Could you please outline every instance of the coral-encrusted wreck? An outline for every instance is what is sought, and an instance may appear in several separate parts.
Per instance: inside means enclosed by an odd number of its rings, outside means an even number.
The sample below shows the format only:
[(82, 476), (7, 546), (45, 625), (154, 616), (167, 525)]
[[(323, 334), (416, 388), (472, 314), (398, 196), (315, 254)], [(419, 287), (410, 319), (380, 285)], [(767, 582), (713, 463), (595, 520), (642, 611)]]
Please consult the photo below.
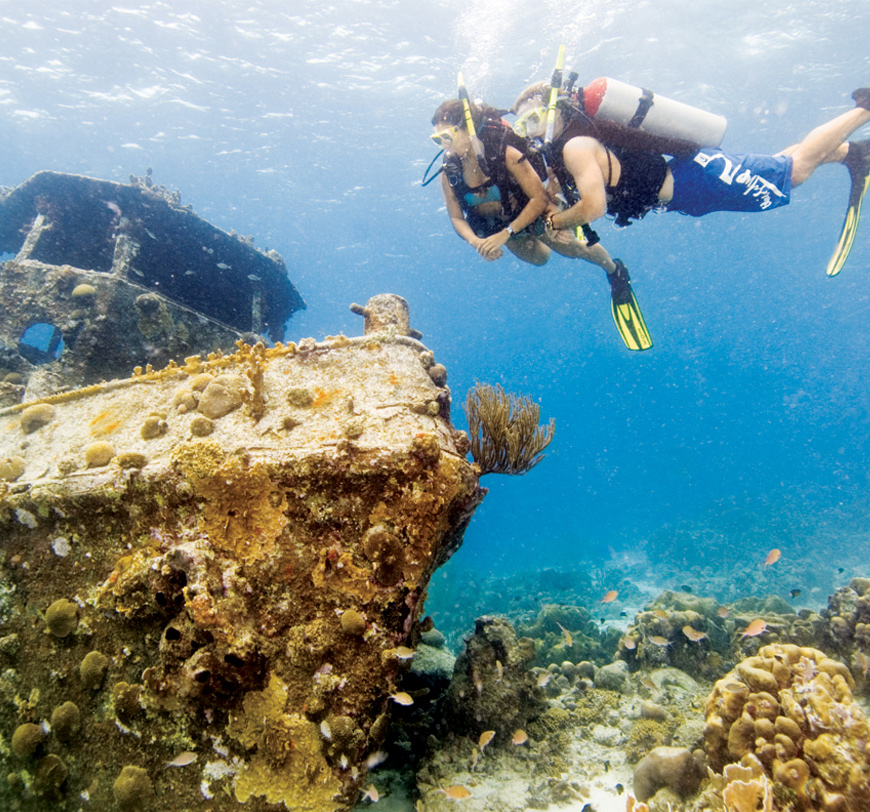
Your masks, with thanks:
[(0, 253), (14, 257), (0, 266), (0, 297), (5, 311), (0, 326), (0, 406), (17, 402), (25, 385), (30, 399), (64, 386), (80, 386), (126, 375), (136, 365), (164, 366), (170, 359), (216, 350), (230, 351), (240, 338), (254, 345), (267, 332), (273, 340), (283, 340), (286, 320), (306, 305), (288, 277), (284, 259), (274, 251), (260, 252), (247, 240), (218, 229), (181, 204), (178, 195), (152, 183), (150, 177), (134, 178), (127, 184), (43, 170), (13, 190), (0, 190)]
[(391, 699), (405, 666), (396, 647), (413, 645), (427, 623), (421, 615), (426, 587), (434, 570), (454, 552), (482, 495), (476, 466), (466, 460), (468, 438), (451, 427), (443, 367), (401, 326), (386, 327), (372, 302), (365, 310), (368, 335), (269, 348), (244, 345), (232, 356), (191, 357), (181, 364), (0, 411), (0, 807), (6, 810), (76, 809), (305, 810), (320, 812), (348, 809), (357, 800), (367, 757), (378, 750), (388, 730)]

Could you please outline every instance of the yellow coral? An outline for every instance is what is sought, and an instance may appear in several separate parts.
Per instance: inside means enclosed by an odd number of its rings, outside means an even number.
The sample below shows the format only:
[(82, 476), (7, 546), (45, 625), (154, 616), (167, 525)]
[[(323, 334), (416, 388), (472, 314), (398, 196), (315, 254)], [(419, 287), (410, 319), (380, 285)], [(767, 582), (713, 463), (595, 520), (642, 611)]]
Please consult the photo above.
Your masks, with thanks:
[(267, 803), (284, 803), (288, 809), (326, 811), (343, 807), (335, 799), (343, 785), (333, 773), (322, 752), (322, 738), (318, 726), (296, 713), (287, 712), (288, 687), (273, 673), (265, 690), (248, 693), (243, 702), (243, 711), (232, 716), (227, 732), (248, 749), (256, 749), (237, 776), (235, 791), (237, 800), (245, 804), (252, 796), (264, 796)]

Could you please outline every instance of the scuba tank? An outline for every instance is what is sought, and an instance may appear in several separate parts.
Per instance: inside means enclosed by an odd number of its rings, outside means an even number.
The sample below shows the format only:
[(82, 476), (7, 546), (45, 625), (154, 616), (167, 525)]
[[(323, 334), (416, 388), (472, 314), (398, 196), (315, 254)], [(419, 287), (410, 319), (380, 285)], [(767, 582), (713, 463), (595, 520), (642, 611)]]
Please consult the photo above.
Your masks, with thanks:
[(607, 122), (662, 138), (693, 143), (707, 147), (718, 147), (722, 142), (728, 121), (723, 117), (656, 94), (649, 90), (636, 87), (611, 78), (597, 78), (586, 86), (577, 90), (577, 100), (585, 113), (597, 123)]

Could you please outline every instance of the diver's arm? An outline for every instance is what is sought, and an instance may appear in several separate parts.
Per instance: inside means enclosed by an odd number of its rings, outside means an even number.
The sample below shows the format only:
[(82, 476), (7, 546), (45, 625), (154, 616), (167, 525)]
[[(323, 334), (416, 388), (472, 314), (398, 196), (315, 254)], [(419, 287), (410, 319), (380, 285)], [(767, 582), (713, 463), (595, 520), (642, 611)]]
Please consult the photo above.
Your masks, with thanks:
[(580, 199), (576, 204), (552, 216), (551, 223), (554, 228), (570, 228), (592, 223), (606, 213), (607, 203), (605, 188), (605, 180), (598, 158), (598, 152), (604, 148), (597, 140), (590, 137), (576, 137), (567, 142), (563, 150), (563, 160), (566, 168), (573, 176)]
[[(508, 146), (505, 155), (507, 167), (529, 200), (524, 207), (509, 225), (514, 233), (519, 233), (533, 223), (547, 209), (548, 201), (545, 189), (541, 180), (529, 162), (518, 149)], [(512, 235), (505, 229), (485, 239), (481, 248), (481, 253), (487, 250), (500, 248), (506, 244)]]
[(477, 250), (482, 242), (482, 241), (474, 232), (468, 224), (463, 214), (462, 209), (446, 177), (446, 174), (442, 174), (442, 190), (449, 217), (452, 225), (457, 234)]

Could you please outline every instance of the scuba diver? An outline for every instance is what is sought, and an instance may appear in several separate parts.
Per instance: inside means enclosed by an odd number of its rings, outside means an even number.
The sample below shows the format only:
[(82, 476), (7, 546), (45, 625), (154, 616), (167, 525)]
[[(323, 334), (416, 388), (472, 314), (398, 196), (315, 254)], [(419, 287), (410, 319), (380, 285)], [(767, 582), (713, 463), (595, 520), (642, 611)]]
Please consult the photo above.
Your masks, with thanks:
[[(851, 174), (851, 188), (847, 211), (839, 241), (826, 270), (831, 277), (842, 269), (854, 240), (863, 197), (870, 185), (870, 141), (846, 141), (853, 132), (870, 121), (870, 87), (852, 92), (856, 107), (811, 131), (802, 141), (774, 155), (735, 155), (690, 140), (652, 135), (637, 129), (656, 102), (651, 92), (635, 89), (642, 96), (628, 126), (616, 127), (598, 118), (595, 109), (602, 99), (601, 87), (592, 95), (590, 112), (589, 95), (583, 88), (572, 89), (574, 73), (563, 89), (560, 70), (557, 79), (530, 86), (519, 97), (511, 110), (519, 117), (513, 127), (520, 136), (543, 140), (548, 165), (558, 179), (569, 207), (548, 216), (547, 227), (559, 229), (587, 225), (608, 213), (622, 227), (654, 210), (674, 211), (697, 217), (716, 211), (763, 211), (788, 204), (792, 188), (806, 181), (820, 164), (842, 162)], [(687, 110), (695, 110), (668, 100), (663, 100)], [(666, 161), (664, 154), (675, 156)], [(595, 80), (602, 84), (613, 80)]]
[[(501, 258), (504, 246), (521, 260), (537, 265), (546, 264), (552, 250), (566, 257), (583, 259), (601, 267), (611, 278), (628, 277), (628, 271), (619, 259), (612, 259), (591, 230), (546, 228), (542, 216), (557, 211), (557, 202), (549, 196), (544, 184), (548, 174), (543, 158), (529, 141), (516, 135), (502, 117), (502, 112), (483, 104), (471, 102), (460, 73), (458, 98), (442, 103), (433, 115), (431, 140), (443, 149), (432, 161), (424, 176), (424, 187), (442, 172), (442, 189), (449, 216), (456, 232), (489, 261)], [(429, 171), (443, 153), (443, 167), (428, 179)], [(644, 349), (651, 345), (648, 336), (644, 346), (626, 342), (630, 349)]]
[(584, 259), (612, 273), (616, 272), (619, 261), (610, 258), (602, 245), (588, 246), (568, 230), (544, 232), (540, 217), (556, 207), (548, 198), (541, 176), (547, 178), (543, 160), (527, 140), (518, 137), (502, 119), (501, 112), (484, 104), (468, 102), (471, 130), (467, 123), (463, 100), (453, 99), (440, 104), (432, 119), (433, 133), (430, 140), (443, 148), (442, 189), (451, 222), (457, 234), (468, 242), (484, 259), (492, 261), (501, 257), (505, 247), (521, 260), (539, 266), (548, 262), (551, 248), (564, 256)]

